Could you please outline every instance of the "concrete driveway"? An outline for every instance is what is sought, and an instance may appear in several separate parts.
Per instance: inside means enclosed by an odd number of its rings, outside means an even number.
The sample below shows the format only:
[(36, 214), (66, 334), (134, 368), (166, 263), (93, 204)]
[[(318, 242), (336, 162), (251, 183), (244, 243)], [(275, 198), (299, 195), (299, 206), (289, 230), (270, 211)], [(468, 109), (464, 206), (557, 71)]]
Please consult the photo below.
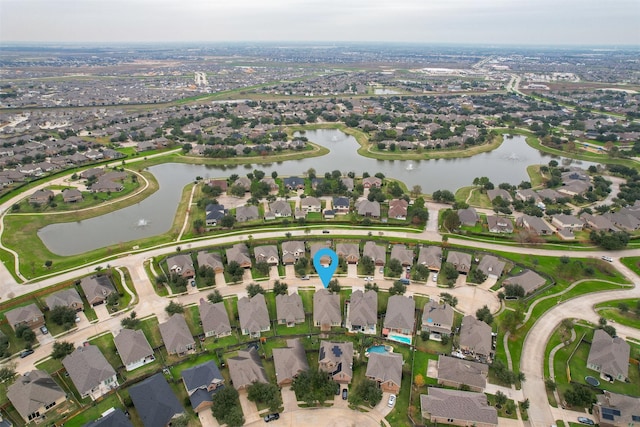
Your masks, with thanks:
[(110, 318), (110, 316), (106, 304), (100, 304), (100, 305), (93, 307), (99, 322), (102, 322)]
[(382, 398), (380, 402), (376, 406), (373, 410), (379, 414), (380, 418), (383, 418), (387, 416), (391, 411), (395, 409), (395, 404), (392, 408), (388, 406), (388, 401), (391, 394), (391, 393), (387, 392), (383, 392)]
[(278, 270), (278, 266), (271, 266), (269, 270), (269, 274), (270, 280), (279, 280), (280, 278), (279, 272)]
[(358, 277), (357, 272), (357, 265), (355, 264), (348, 264), (347, 267), (347, 277), (350, 278), (356, 278)]
[(219, 427), (219, 423), (218, 422), (213, 415), (210, 408), (208, 408), (198, 412), (198, 417), (202, 426), (203, 427)]
[(289, 412), (297, 410), (298, 408), (297, 400), (294, 391), (288, 386), (284, 386), (281, 391), (283, 404), (284, 408), (284, 412)]
[(216, 273), (214, 278), (215, 282), (215, 286), (219, 288), (220, 287), (222, 287), (227, 286), (223, 271), (219, 273)]
[(296, 277), (294, 265), (286, 265), (285, 268), (285, 276), (286, 280), (296, 280)]
[[(269, 422), (269, 426), (310, 427), (381, 427), (379, 415), (376, 411), (364, 412), (360, 412), (345, 408), (333, 408), (301, 409), (291, 412), (285, 412), (280, 414), (280, 420)], [(264, 420), (257, 420), (251, 423), (247, 420), (245, 425), (261, 426), (265, 425)]]
[(245, 390), (240, 390), (239, 393), (239, 398), (242, 410), (244, 415), (245, 421), (245, 425), (250, 424), (256, 421), (261, 421), (256, 404), (248, 399), (248, 392)]

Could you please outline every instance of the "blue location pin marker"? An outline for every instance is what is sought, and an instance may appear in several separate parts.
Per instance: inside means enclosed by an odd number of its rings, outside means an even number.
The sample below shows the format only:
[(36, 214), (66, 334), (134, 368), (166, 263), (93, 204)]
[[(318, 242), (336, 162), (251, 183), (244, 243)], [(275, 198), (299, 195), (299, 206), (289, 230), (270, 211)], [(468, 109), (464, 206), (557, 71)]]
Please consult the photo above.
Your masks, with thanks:
[[(317, 251), (313, 259), (313, 263), (316, 270), (325, 288), (327, 287), (333, 276), (338, 266), (338, 257), (336, 253), (332, 250), (328, 248), (323, 248)], [(321, 265), (321, 258), (324, 256), (329, 256), (331, 260), (331, 264), (327, 266)]]

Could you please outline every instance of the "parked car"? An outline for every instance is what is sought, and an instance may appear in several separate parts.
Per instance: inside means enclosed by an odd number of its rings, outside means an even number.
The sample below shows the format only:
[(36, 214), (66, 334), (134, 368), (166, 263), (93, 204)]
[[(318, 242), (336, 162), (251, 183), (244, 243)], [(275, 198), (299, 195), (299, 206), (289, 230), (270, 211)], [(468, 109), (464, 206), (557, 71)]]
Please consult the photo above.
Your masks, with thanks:
[(590, 425), (595, 425), (594, 421), (586, 417), (578, 417), (578, 421), (583, 424)]
[(322, 230), (322, 233), (324, 234), (328, 234), (331, 232), (328, 230)]
[(20, 353), (20, 358), (24, 358), (34, 353), (34, 350), (30, 349), (26, 350), (25, 350)]
[(342, 400), (347, 400), (348, 396), (348, 389), (346, 388), (342, 390)]
[(75, 323), (79, 323), (81, 320), (82, 319), (78, 316), (76, 316), (75, 319)]
[(46, 326), (42, 326), (41, 325), (40, 330), (42, 333), (43, 334), (48, 334), (48, 330)]
[(612, 257), (606, 256), (602, 256), (602, 260), (604, 260), (608, 262), (613, 262), (613, 261)]
[(410, 280), (407, 278), (400, 278), (399, 280), (402, 284), (407, 285), (411, 284), (410, 283)]
[(369, 282), (369, 277), (365, 277), (364, 280), (365, 282)]
[(310, 280), (308, 275), (304, 275), (306, 276), (301, 277), (301, 280)]
[(279, 418), (279, 413), (272, 413), (265, 416), (264, 419), (265, 422), (269, 422), (274, 420), (278, 420)]
[(388, 403), (388, 407), (393, 407), (395, 403), (396, 399), (396, 395), (395, 394), (391, 394), (389, 397)]
[(438, 273), (434, 273), (432, 279), (433, 282), (437, 282), (438, 278)]
[(379, 269), (379, 273), (382, 274), (384, 274), (384, 267), (380, 267)]

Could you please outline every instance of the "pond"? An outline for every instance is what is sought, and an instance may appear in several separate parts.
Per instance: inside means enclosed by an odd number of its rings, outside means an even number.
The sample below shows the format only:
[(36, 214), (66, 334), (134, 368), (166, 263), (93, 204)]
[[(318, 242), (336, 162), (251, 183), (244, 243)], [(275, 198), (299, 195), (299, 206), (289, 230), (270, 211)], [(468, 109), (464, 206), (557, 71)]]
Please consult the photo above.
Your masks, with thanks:
[[(540, 152), (527, 145), (523, 136), (508, 137), (500, 147), (493, 151), (466, 158), (416, 161), (394, 160), (378, 160), (359, 156), (355, 151), (360, 147), (355, 138), (335, 129), (306, 131), (305, 136), (310, 140), (330, 149), (330, 153), (321, 157), (257, 165), (216, 166), (167, 163), (151, 167), (150, 172), (154, 174), (159, 184), (159, 190), (148, 198), (136, 204), (105, 215), (81, 221), (48, 225), (38, 231), (38, 235), (51, 252), (63, 256), (73, 255), (116, 244), (123, 244), (122, 250), (128, 248), (124, 243), (165, 233), (169, 230), (173, 222), (183, 188), (198, 176), (209, 178), (227, 177), (233, 173), (243, 176), (255, 169), (264, 170), (268, 176), (275, 170), (279, 176), (302, 175), (310, 168), (314, 168), (319, 176), (338, 169), (344, 173), (352, 171), (361, 176), (364, 171), (373, 175), (378, 172), (402, 181), (411, 189), (413, 185), (420, 185), (423, 192), (430, 194), (439, 189), (455, 190), (461, 187), (471, 185), (475, 177), (486, 176), (495, 184), (506, 182), (514, 184), (529, 180), (525, 167), (532, 164), (547, 164), (553, 157), (565, 164), (571, 163), (570, 159), (559, 159)], [(588, 167), (592, 163), (583, 163), (582, 167)]]

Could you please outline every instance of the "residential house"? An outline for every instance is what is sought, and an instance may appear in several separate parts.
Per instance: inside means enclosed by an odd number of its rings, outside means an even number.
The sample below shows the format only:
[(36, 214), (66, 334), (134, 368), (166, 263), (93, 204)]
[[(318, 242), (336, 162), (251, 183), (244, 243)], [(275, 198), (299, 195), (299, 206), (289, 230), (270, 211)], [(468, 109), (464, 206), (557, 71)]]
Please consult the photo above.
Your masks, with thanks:
[(247, 177), (239, 177), (233, 184), (233, 186), (239, 186), (243, 188), (244, 188), (245, 192), (249, 191), (251, 186), (251, 180)]
[(290, 204), (286, 201), (280, 200), (269, 203), (269, 208), (276, 218), (283, 217), (292, 217), (292, 209)]
[(294, 378), (301, 372), (309, 370), (309, 367), (304, 347), (299, 339), (287, 339), (287, 347), (283, 348), (274, 348), (272, 352), (278, 386), (281, 386), (292, 383)]
[(354, 353), (353, 346), (353, 342), (349, 341), (345, 342), (332, 342), (322, 340), (320, 346), (318, 363), (319, 369), (325, 372), (336, 382), (340, 384), (350, 384), (353, 377), (353, 357)]
[(487, 225), (489, 232), (496, 233), (513, 233), (513, 224), (512, 220), (506, 217), (491, 215), (487, 216)]
[(224, 266), (222, 260), (222, 256), (217, 252), (213, 252), (199, 251), (197, 254), (197, 263), (199, 268), (201, 269), (204, 267), (209, 268), (215, 273), (222, 273), (224, 270)]
[(460, 274), (466, 274), (470, 271), (472, 258), (471, 254), (449, 250), (447, 258), (447, 262), (453, 265)]
[(547, 199), (553, 203), (554, 203), (559, 199), (565, 198), (566, 196), (561, 194), (555, 190), (551, 189), (544, 189), (536, 191), (538, 192), (536, 193), (541, 197), (543, 201), (547, 200)]
[(608, 381), (618, 380), (619, 381), (626, 381), (628, 377), (629, 366), (630, 346), (625, 340), (619, 337), (611, 337), (608, 333), (601, 329), (595, 329), (587, 361), (587, 368), (595, 371), (600, 372), (600, 377)]
[(342, 184), (345, 186), (347, 191), (353, 191), (354, 185), (354, 183), (353, 178), (346, 177), (342, 177), (341, 180)]
[(513, 202), (513, 198), (509, 192), (503, 189), (489, 189), (491, 190), (487, 190), (487, 194), (491, 202), (492, 202), (498, 197), (502, 198), (505, 202), (506, 201), (510, 203)]
[(248, 249), (245, 243), (239, 243), (234, 245), (230, 248), (226, 250), (227, 263), (236, 262), (243, 268), (251, 268), (252, 264)]
[(333, 206), (332, 206), (334, 211), (336, 215), (345, 215), (349, 213), (350, 207), (350, 203), (349, 198), (345, 197), (334, 197), (332, 202)]
[(237, 303), (241, 331), (243, 335), (249, 335), (255, 338), (260, 337), (261, 333), (270, 330), (271, 324), (267, 308), (265, 299), (263, 294), (259, 293), (251, 298), (245, 297), (240, 298)]
[(271, 192), (279, 191), (279, 187), (274, 178), (270, 177), (265, 177), (260, 180), (260, 182), (266, 184)]
[(205, 223), (207, 227), (217, 226), (220, 222), (225, 216), (228, 212), (223, 205), (217, 204), (208, 204), (205, 209)]
[(434, 387), (429, 387), (427, 395), (420, 394), (421, 412), (423, 419), (429, 420), (433, 424), (447, 424), (465, 427), (469, 426), (480, 427), (497, 427), (498, 423), (497, 409), (487, 403), (487, 396), (483, 393), (438, 388)]
[(301, 204), (301, 208), (304, 212), (309, 213), (316, 212), (321, 212), (321, 202), (318, 198), (314, 197), (306, 196), (308, 197), (303, 198), (300, 203)]
[(403, 359), (401, 354), (385, 352), (383, 353), (369, 353), (367, 367), (365, 375), (369, 379), (375, 382), (382, 391), (397, 394), (399, 393), (401, 384)]
[(537, 204), (538, 203), (542, 201), (542, 198), (538, 193), (531, 189), (520, 189), (516, 191), (515, 195), (516, 199), (517, 199), (524, 202), (531, 201), (532, 201)]
[(581, 231), (583, 227), (583, 221), (572, 215), (568, 215), (561, 214), (557, 215), (554, 215), (553, 214), (551, 224), (559, 229), (563, 229), (568, 230), (573, 232), (577, 231)]
[(342, 321), (342, 316), (340, 308), (340, 295), (331, 293), (326, 289), (319, 289), (314, 295), (313, 308), (314, 306), (313, 315), (314, 325), (321, 328), (321, 331), (329, 331), (332, 327), (341, 325)]
[(336, 213), (334, 210), (330, 209), (324, 209), (323, 213), (323, 217), (326, 219), (334, 219), (336, 214)]
[(284, 295), (280, 294), (275, 297), (276, 304), (277, 320), (278, 324), (284, 324), (289, 327), (293, 327), (297, 324), (304, 323), (305, 319), (305, 314), (301, 298), (298, 293), (291, 293), (293, 294)]
[(82, 278), (80, 284), (81, 287), (89, 304), (95, 306), (104, 303), (109, 294), (116, 292), (114, 285), (109, 275), (95, 275)]
[(338, 256), (345, 259), (348, 264), (357, 264), (360, 258), (359, 249), (359, 245), (351, 243), (338, 243), (336, 246), (336, 252)]
[(439, 272), (442, 262), (442, 248), (435, 246), (424, 246), (420, 248), (418, 259), (418, 264), (425, 266), (431, 271)]
[(381, 179), (377, 177), (367, 177), (362, 179), (362, 183), (364, 188), (380, 188), (382, 185), (382, 179)]
[(232, 330), (225, 306), (224, 302), (215, 303), (211, 303), (202, 298), (201, 297), (199, 305), (199, 312), (205, 337), (212, 337), (219, 338), (231, 335)]
[[(330, 245), (327, 243), (313, 243), (310, 247), (310, 257), (312, 261), (314, 258), (316, 253), (320, 250), (324, 248), (330, 248)], [(325, 255), (320, 258), (320, 264), (323, 266), (327, 266), (330, 264), (331, 258), (327, 255)]]
[(279, 257), (278, 250), (276, 245), (265, 245), (263, 246), (257, 246), (254, 248), (254, 252), (256, 263), (265, 262), (270, 265), (274, 266), (278, 265), (279, 261)]
[(194, 277), (196, 273), (194, 265), (191, 256), (187, 254), (179, 254), (171, 257), (168, 257), (166, 261), (168, 269), (171, 275), (176, 275), (186, 279), (190, 279)]
[(459, 358), (440, 355), (437, 364), (438, 372), (437, 376), (438, 384), (448, 387), (459, 388), (464, 385), (468, 386), (470, 391), (479, 392), (483, 392), (486, 386), (488, 373), (488, 365), (468, 360), (459, 359)]
[(379, 218), (380, 216), (380, 203), (376, 201), (370, 201), (366, 199), (361, 199), (356, 204), (356, 208), (358, 215), (366, 217)]
[(301, 209), (295, 207), (293, 215), (295, 221), (296, 220), (297, 220), (306, 218), (307, 212)]
[(457, 212), (459, 220), (462, 225), (471, 227), (475, 226), (480, 219), (478, 214), (474, 208), (471, 207), (466, 209), (459, 209)]
[(517, 219), (516, 224), (520, 227), (522, 227), (537, 235), (549, 235), (553, 234), (552, 228), (541, 218), (534, 216), (527, 215), (523, 215)]
[(154, 352), (147, 340), (142, 330), (122, 329), (118, 335), (114, 339), (114, 343), (120, 358), (127, 371), (131, 371), (154, 361), (155, 361)]
[(163, 373), (157, 373), (149, 378), (134, 385), (128, 389), (129, 394), (144, 427), (160, 427), (171, 425), (171, 420), (180, 416), (186, 411), (169, 385)]
[(232, 357), (227, 359), (227, 362), (232, 385), (238, 390), (244, 389), (256, 382), (269, 383), (259, 355), (255, 347), (251, 347), (246, 350), (239, 350), (237, 356)]
[(386, 314), (384, 320), (384, 326), (383, 335), (387, 336), (394, 333), (397, 333), (409, 336), (413, 335), (415, 324), (415, 300), (411, 298), (400, 295), (389, 296)]
[(259, 219), (259, 212), (257, 207), (252, 205), (247, 206), (240, 206), (236, 208), (236, 221), (240, 223)]
[(600, 215), (595, 215), (584, 213), (579, 216), (583, 222), (585, 227), (595, 231), (614, 232), (620, 231), (620, 229), (614, 225), (612, 221), (604, 216)]
[(391, 260), (395, 259), (399, 261), (403, 267), (409, 266), (413, 265), (413, 260), (414, 254), (413, 250), (409, 249), (404, 245), (400, 244), (397, 244), (392, 247), (390, 258)]
[(389, 201), (388, 218), (392, 218), (400, 220), (406, 220), (407, 216), (408, 206), (408, 202), (403, 199), (393, 199)]
[(160, 332), (168, 354), (184, 355), (188, 352), (195, 350), (195, 341), (192, 334), (189, 329), (185, 319), (182, 314), (173, 314), (166, 322), (159, 324)]
[(563, 195), (571, 197), (578, 195), (583, 195), (588, 191), (591, 186), (590, 182), (586, 182), (581, 180), (570, 180), (563, 182), (563, 185), (556, 190)]
[(84, 304), (79, 294), (75, 288), (69, 288), (54, 293), (46, 297), (45, 302), (47, 306), (50, 310), (58, 306), (68, 307), (76, 311), (76, 312), (83, 311), (84, 307)]
[(283, 183), (285, 187), (289, 190), (297, 190), (304, 189), (305, 185), (304, 180), (303, 178), (292, 176), (294, 177), (291, 177), (283, 178)]
[(51, 409), (65, 402), (67, 398), (66, 392), (57, 384), (47, 372), (40, 370), (32, 370), (17, 378), (15, 382), (8, 387), (6, 391), (6, 396), (16, 410), (24, 420), (27, 423), (34, 421), (39, 422), (40, 419), (44, 419), (47, 412)]
[(304, 242), (300, 241), (288, 241), (282, 243), (282, 263), (286, 265), (289, 264), (295, 264), (300, 258), (305, 256), (305, 251), (306, 251)]
[(87, 345), (79, 347), (63, 359), (62, 363), (82, 399), (90, 396), (92, 400), (95, 400), (118, 386), (116, 372), (106, 359), (97, 346), (91, 345)]
[(367, 241), (363, 248), (363, 257), (367, 257), (371, 258), (376, 266), (384, 266), (386, 261), (386, 249), (384, 245), (379, 245), (372, 241)]
[(212, 395), (216, 393), (224, 387), (224, 379), (214, 360), (211, 360), (206, 362), (184, 370), (181, 372), (182, 380), (190, 400), (191, 405), (195, 412), (199, 412), (202, 410), (209, 410), (213, 404), (212, 399)]
[(489, 278), (493, 279), (497, 279), (501, 276), (506, 264), (505, 262), (496, 257), (492, 255), (484, 255), (480, 261), (477, 268), (484, 274)]
[(422, 317), (422, 325), (421, 330), (435, 336), (435, 338), (439, 340), (442, 335), (450, 336), (452, 332), (454, 317), (454, 311), (450, 304), (445, 303), (441, 304), (434, 300), (431, 300), (425, 304)]
[(7, 311), (5, 314), (6, 319), (10, 327), (15, 331), (19, 326), (23, 325), (27, 326), (34, 331), (45, 324), (45, 319), (43, 314), (35, 303), (32, 303), (25, 306), (20, 307)]
[(627, 427), (632, 426), (640, 421), (640, 398), (604, 391), (604, 394), (596, 394), (597, 403), (593, 405), (592, 412), (597, 424), (602, 427)]
[(346, 327), (351, 332), (362, 332), (366, 334), (376, 334), (378, 294), (372, 290), (364, 292), (361, 290), (355, 290), (351, 295), (347, 304)]
[(533, 271), (528, 269), (527, 269), (518, 274), (518, 275), (506, 278), (503, 282), (503, 286), (506, 285), (518, 285), (522, 287), (526, 295), (533, 292), (542, 286), (546, 283), (546, 279)]
[(63, 203), (75, 203), (83, 200), (83, 196), (82, 194), (78, 189), (74, 188), (70, 188), (62, 190)]
[(634, 231), (640, 229), (640, 220), (633, 215), (620, 213), (620, 212), (614, 213), (610, 212), (602, 215), (620, 229), (627, 231)]
[(474, 316), (468, 315), (463, 318), (460, 334), (459, 344), (461, 350), (464, 354), (472, 356), (481, 361), (489, 363), (493, 355), (492, 338), (492, 331), (491, 326), (484, 322), (477, 319)]
[(102, 414), (100, 418), (84, 425), (83, 427), (133, 427), (133, 425), (125, 413), (121, 409), (117, 409), (112, 407), (110, 410), (106, 411)]
[(42, 205), (47, 203), (54, 198), (54, 192), (48, 189), (40, 189), (33, 193), (29, 198), (29, 203), (34, 204)]

